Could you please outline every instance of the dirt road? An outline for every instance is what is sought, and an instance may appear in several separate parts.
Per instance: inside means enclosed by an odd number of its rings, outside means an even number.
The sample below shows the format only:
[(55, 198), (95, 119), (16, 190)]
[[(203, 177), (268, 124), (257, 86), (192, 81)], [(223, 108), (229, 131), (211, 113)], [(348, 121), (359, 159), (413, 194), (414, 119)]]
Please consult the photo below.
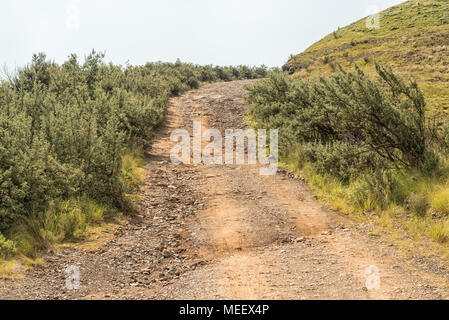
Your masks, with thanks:
[[(171, 100), (166, 126), (160, 130), (157, 141), (149, 152), (145, 185), (142, 191), (143, 201), (139, 215), (129, 222), (118, 227), (99, 248), (66, 250), (45, 256), (45, 262), (27, 273), (23, 280), (0, 280), (0, 299), (245, 299), (449, 299), (448, 273), (445, 265), (419, 257), (407, 259), (393, 244), (382, 242), (368, 232), (369, 226), (356, 223), (321, 206), (303, 183), (291, 174), (281, 172), (273, 176), (261, 176), (256, 165), (175, 165), (170, 162), (169, 152), (173, 144), (168, 137), (175, 128), (184, 128), (192, 132), (192, 120), (201, 120), (204, 128), (230, 129), (243, 128), (246, 108), (244, 87), (253, 81), (246, 80), (208, 85)], [(65, 269), (72, 264), (80, 269), (80, 285), (78, 290), (67, 290)], [(378, 278), (379, 289), (367, 288), (367, 281), (375, 287)]]

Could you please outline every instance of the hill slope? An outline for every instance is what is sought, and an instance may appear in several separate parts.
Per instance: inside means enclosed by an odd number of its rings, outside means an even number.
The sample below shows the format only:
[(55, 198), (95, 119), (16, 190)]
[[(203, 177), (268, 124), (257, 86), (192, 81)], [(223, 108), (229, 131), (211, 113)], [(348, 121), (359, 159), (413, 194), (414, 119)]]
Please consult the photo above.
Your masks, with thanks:
[(283, 66), (283, 70), (300, 77), (314, 76), (331, 73), (337, 63), (347, 68), (357, 63), (365, 72), (374, 73), (374, 61), (390, 64), (397, 73), (416, 78), (426, 97), (428, 110), (437, 115), (449, 114), (449, 0), (411, 0), (390, 8), (380, 13), (379, 28), (370, 30), (367, 27), (365, 18), (332, 33), (311, 46), (304, 52), (293, 57)]

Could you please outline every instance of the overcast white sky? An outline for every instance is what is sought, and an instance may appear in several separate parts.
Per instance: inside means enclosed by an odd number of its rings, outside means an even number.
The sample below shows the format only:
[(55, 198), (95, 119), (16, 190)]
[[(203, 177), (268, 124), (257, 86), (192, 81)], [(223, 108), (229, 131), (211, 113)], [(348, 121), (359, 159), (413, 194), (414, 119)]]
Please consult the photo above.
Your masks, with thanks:
[(33, 53), (44, 52), (53, 60), (59, 63), (63, 62), (71, 52), (83, 57), (94, 48), (98, 51), (106, 51), (106, 60), (119, 64), (143, 64), (149, 61), (174, 61), (178, 58), (183, 61), (201, 64), (234, 65), (240, 64), (255, 65), (281, 66), (290, 54), (298, 53), (334, 30), (366, 16), (373, 7), (381, 10), (404, 1), (402, 0), (188, 0), (121, 0), (41, 0), (37, 1), (13, 0), (0, 0), (0, 65), (6, 65), (10, 70), (17, 66), (22, 66), (30, 61)]

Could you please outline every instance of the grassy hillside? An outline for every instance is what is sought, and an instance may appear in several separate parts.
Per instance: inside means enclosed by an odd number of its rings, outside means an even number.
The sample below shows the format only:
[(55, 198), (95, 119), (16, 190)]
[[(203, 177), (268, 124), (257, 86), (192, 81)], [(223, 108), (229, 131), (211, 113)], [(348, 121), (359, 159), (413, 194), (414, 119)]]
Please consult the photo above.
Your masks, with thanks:
[(411, 76), (415, 77), (426, 98), (428, 115), (449, 114), (449, 0), (410, 0), (386, 10), (380, 13), (380, 29), (369, 30), (366, 25), (366, 17), (350, 25), (337, 30), (311, 46), (304, 52), (293, 57), (283, 66), (284, 70), (299, 77), (306, 77), (332, 73), (337, 62), (347, 69), (356, 62), (366, 73), (371, 75), (375, 74), (374, 61), (391, 65), (394, 71), (407, 77)]

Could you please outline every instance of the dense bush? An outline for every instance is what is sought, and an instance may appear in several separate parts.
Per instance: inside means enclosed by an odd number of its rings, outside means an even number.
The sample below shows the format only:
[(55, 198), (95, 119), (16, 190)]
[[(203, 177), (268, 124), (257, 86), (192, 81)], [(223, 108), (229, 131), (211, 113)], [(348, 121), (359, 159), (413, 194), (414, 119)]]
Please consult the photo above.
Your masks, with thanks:
[[(135, 184), (122, 168), (123, 152), (128, 145), (146, 146), (150, 143), (154, 130), (163, 120), (169, 97), (199, 86), (203, 82), (262, 77), (266, 75), (266, 68), (200, 66), (178, 62), (174, 63), (150, 63), (144, 66), (116, 66), (102, 62), (104, 55), (93, 51), (81, 64), (73, 54), (62, 66), (47, 60), (44, 54), (34, 55), (30, 64), (0, 83), (0, 231), (5, 231), (24, 217), (33, 217), (37, 214), (48, 211), (50, 202), (56, 199), (89, 198), (119, 209), (129, 209), (129, 203), (124, 196), (129, 185)], [(74, 230), (68, 230), (65, 236), (73, 234)], [(69, 216), (77, 217), (72, 211)]]
[(7, 240), (0, 232), (0, 258), (2, 259), (6, 259), (13, 255), (16, 251), (15, 245), (13, 241), (9, 240)]
[(251, 104), (250, 115), (256, 126), (267, 128), (280, 128), (280, 151), (285, 157), (292, 149), (292, 144), (301, 146), (302, 161), (311, 162), (318, 172), (331, 174), (344, 181), (349, 181), (351, 177), (375, 171), (381, 171), (393, 168), (415, 168), (425, 171), (435, 169), (439, 158), (427, 147), (425, 120), (425, 103), (423, 95), (414, 80), (407, 84), (390, 70), (381, 66), (377, 65), (379, 81), (373, 80), (356, 67), (355, 72), (346, 72), (342, 69), (333, 75), (315, 80), (304, 81), (300, 79), (292, 79), (283, 74), (274, 74), (268, 78), (255, 84), (250, 90), (248, 99)]

